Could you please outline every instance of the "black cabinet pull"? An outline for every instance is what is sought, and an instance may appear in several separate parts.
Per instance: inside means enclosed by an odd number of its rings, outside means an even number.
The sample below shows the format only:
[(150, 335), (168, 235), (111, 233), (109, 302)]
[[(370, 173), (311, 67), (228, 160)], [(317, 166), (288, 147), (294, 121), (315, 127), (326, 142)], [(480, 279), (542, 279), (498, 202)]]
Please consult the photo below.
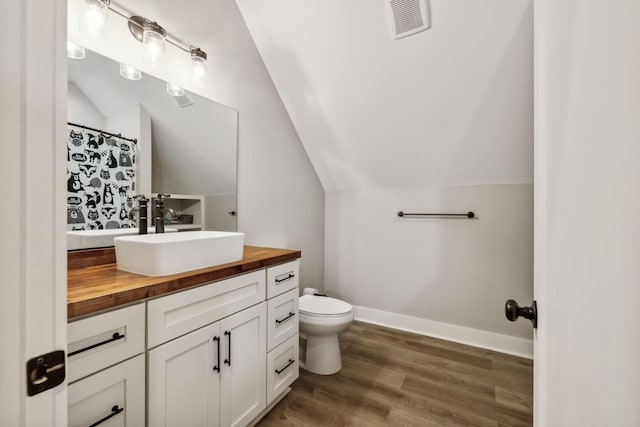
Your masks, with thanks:
[(111, 418), (124, 411), (124, 408), (119, 408), (118, 405), (114, 405), (111, 410), (112, 412), (108, 415), (96, 422), (90, 425), (89, 427), (93, 427), (98, 426), (98, 425), (103, 423)]
[(275, 372), (275, 373), (279, 375), (283, 372), (290, 366), (294, 363), (294, 361), (293, 359), (289, 359), (288, 363), (281, 369), (280, 370), (276, 369)]
[(276, 319), (275, 321), (277, 325), (278, 325), (286, 321), (295, 315), (295, 313), (291, 312), (289, 312), (289, 315), (284, 318), (280, 320)]
[(289, 273), (287, 277), (280, 279), (276, 278), (275, 281), (276, 283), (280, 283), (291, 279), (295, 277), (295, 274), (291, 273)]
[(109, 343), (115, 341), (125, 338), (125, 335), (121, 335), (119, 332), (115, 332), (112, 337), (112, 338), (92, 345), (73, 352), (68, 353), (68, 357), (71, 357), (75, 355), (92, 349)]
[(231, 333), (230, 331), (226, 331), (224, 332), (225, 336), (228, 335), (228, 359), (225, 359), (224, 362), (226, 364), (229, 366), (231, 366)]
[(220, 337), (217, 336), (213, 338), (213, 341), (216, 342), (217, 346), (217, 355), (216, 364), (213, 368), (213, 372), (214, 371), (220, 372), (219, 361), (220, 363)]

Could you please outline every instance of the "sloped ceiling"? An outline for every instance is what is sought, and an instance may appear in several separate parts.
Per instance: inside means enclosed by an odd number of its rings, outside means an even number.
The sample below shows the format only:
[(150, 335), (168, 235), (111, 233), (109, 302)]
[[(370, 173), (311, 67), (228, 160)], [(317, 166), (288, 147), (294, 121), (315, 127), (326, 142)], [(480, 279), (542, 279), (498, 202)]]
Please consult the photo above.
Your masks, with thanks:
[(430, 0), (432, 29), (398, 41), (391, 38), (383, 0), (328, 0), (318, 1), (280, 0), (236, 0), (262, 57), (326, 191), (368, 188), (414, 187), (440, 185), (532, 182), (533, 156), (533, 38), (532, 0)]

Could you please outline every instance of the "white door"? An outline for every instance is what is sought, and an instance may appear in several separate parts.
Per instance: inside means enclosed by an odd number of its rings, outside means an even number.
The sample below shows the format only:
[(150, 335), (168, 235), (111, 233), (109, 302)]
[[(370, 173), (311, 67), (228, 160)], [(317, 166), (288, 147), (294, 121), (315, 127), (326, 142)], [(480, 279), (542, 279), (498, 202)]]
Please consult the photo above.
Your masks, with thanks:
[(66, 155), (64, 135), (66, 118), (66, 60), (64, 48), (66, 29), (66, 0), (11, 0), (2, 2), (0, 17), (1, 60), (0, 67), (0, 179), (0, 220), (2, 232), (0, 239), (0, 378), (0, 425), (15, 426), (65, 426), (67, 422), (66, 383), (32, 397), (27, 397), (26, 364), (28, 359), (56, 350), (66, 350), (66, 276), (65, 201), (64, 186)]
[(265, 409), (266, 405), (266, 301), (221, 320), (221, 328), (223, 336), (223, 349), (224, 359), (222, 367), (221, 410), (220, 417), (222, 427), (232, 426), (236, 427), (245, 426)]
[(151, 349), (148, 353), (148, 426), (170, 426), (215, 427), (219, 425), (220, 413), (220, 376), (222, 352), (220, 337), (220, 321)]
[(640, 232), (640, 2), (636, 0), (535, 0), (535, 233), (535, 298), (538, 302), (539, 322), (535, 338), (534, 420), (537, 426), (640, 426)]

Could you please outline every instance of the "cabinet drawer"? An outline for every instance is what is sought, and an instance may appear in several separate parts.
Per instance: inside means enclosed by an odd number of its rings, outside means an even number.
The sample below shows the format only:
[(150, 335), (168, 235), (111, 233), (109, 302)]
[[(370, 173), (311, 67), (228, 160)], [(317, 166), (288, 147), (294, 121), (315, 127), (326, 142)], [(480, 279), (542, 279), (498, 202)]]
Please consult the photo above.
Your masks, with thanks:
[(145, 349), (145, 304), (138, 304), (133, 306), (109, 312), (73, 322), (68, 324), (68, 381), (72, 382), (76, 380), (138, 354), (143, 353)]
[(68, 390), (68, 426), (73, 427), (84, 427), (98, 423), (107, 426), (118, 426), (143, 427), (145, 423), (145, 356), (141, 355), (69, 385)]
[(156, 299), (147, 303), (148, 349), (218, 320), (265, 300), (265, 274), (264, 270), (253, 272)]
[(268, 351), (272, 350), (293, 335), (298, 333), (299, 325), (299, 312), (298, 308), (299, 302), (298, 289), (297, 287), (272, 299), (268, 300), (268, 336), (267, 334)]
[(272, 298), (276, 296), (299, 286), (299, 258), (297, 260), (283, 264), (274, 266), (267, 269), (267, 299)]
[(299, 335), (296, 334), (267, 354), (267, 405), (288, 388), (299, 376)]

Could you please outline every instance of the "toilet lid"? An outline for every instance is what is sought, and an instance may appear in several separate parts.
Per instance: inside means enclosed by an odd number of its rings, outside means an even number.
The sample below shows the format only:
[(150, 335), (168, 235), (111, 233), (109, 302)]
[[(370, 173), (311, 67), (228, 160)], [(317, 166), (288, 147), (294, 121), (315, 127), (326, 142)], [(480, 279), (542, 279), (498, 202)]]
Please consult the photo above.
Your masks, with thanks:
[(326, 316), (347, 314), (352, 311), (352, 306), (345, 302), (335, 298), (310, 295), (304, 295), (299, 298), (299, 311), (309, 315), (322, 315)]

